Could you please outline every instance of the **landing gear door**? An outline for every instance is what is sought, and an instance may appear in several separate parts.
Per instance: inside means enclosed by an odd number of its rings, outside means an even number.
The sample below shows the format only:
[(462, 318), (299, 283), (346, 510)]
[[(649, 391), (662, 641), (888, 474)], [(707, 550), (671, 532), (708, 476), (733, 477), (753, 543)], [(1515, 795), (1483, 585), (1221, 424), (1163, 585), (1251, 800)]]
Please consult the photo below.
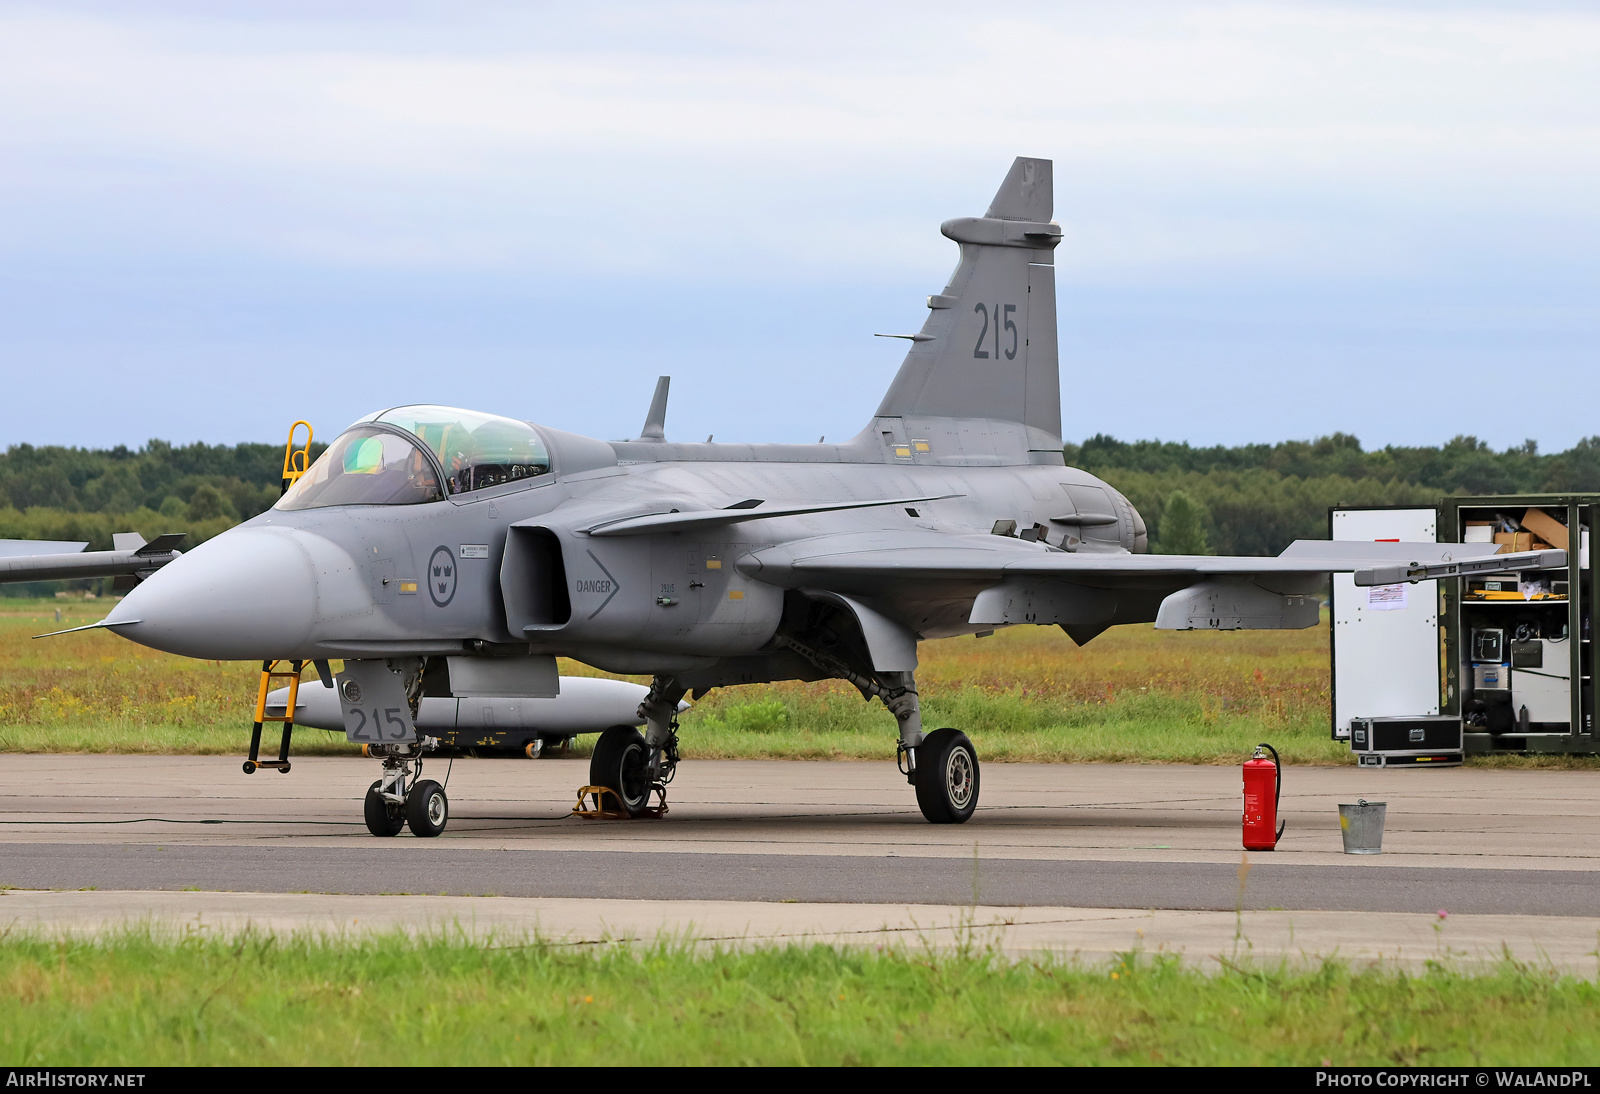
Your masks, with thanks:
[[(1440, 710), (1441, 639), (1437, 582), (1356, 588), (1351, 574), (1333, 574), (1331, 599), (1332, 737), (1336, 740), (1349, 740), (1351, 718), (1437, 715)], [(1437, 542), (1438, 510), (1426, 508), (1330, 508), (1330, 538), (1336, 541)]]
[(344, 727), (349, 741), (364, 744), (387, 744), (410, 743), (417, 739), (401, 676), (380, 660), (347, 660), (342, 671), (335, 678), (337, 692), (340, 700)]

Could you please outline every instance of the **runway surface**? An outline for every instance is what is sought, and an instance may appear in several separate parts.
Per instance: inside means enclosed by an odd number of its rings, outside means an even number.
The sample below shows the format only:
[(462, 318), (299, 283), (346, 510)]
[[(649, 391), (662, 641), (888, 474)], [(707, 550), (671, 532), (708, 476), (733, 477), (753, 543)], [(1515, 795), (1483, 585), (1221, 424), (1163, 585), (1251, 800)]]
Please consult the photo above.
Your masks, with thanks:
[[(1592, 977), (1600, 915), (1600, 771), (1288, 769), (1284, 801), (1288, 829), (1278, 851), (1240, 861), (1238, 768), (1165, 765), (984, 765), (980, 811), (966, 826), (931, 826), (921, 819), (910, 790), (888, 762), (686, 762), (670, 791), (671, 815), (659, 821), (588, 822), (568, 816), (575, 788), (588, 780), (586, 760), (459, 761), (450, 773), (451, 825), (439, 840), (371, 838), (360, 819), (360, 796), (377, 772), (371, 760), (300, 758), (289, 775), (240, 773), (236, 757), (0, 756), (0, 887), (0, 929), (74, 935), (135, 925), (190, 934), (259, 930), (334, 933), (437, 930), (590, 947), (664, 935), (722, 945), (811, 942), (922, 947), (992, 946), (1012, 955), (1047, 953), (1100, 962), (1139, 948), (1213, 970), (1240, 960), (1318, 960), (1323, 956), (1420, 968), (1444, 959), (1464, 968), (1503, 956)], [(1342, 855), (1336, 804), (1361, 797), (1389, 802), (1383, 855)], [(450, 766), (433, 762), (428, 777), (441, 778)]]
[[(671, 788), (671, 815), (659, 821), (585, 821), (567, 816), (572, 793), (587, 777), (586, 760), (458, 760), (451, 775), (452, 820), (439, 840), (371, 838), (361, 823), (359, 796), (378, 769), (374, 761), (313, 757), (296, 761), (293, 773), (243, 775), (231, 757), (0, 756), (0, 884), (36, 889), (184, 889), (367, 894), (421, 893), (534, 897), (1234, 910), (1238, 908), (1588, 916), (1600, 911), (1600, 771), (1289, 769), (1283, 793), (1288, 829), (1278, 852), (1255, 855), (1242, 892), (1238, 876), (1240, 775), (1236, 768), (1168, 765), (986, 765), (979, 813), (965, 826), (933, 826), (920, 819), (911, 792), (889, 763), (689, 761)], [(1389, 802), (1384, 855), (1359, 858), (1342, 854), (1336, 803), (1359, 797)], [(434, 762), (427, 774), (441, 778), (447, 765)]]
[(1234, 908), (1360, 911), (1489, 913), (1580, 916), (1600, 913), (1600, 875), (1587, 872), (1408, 868), (1382, 870), (1352, 866), (1253, 865), (1243, 888), (1234, 865), (1206, 863), (806, 855), (688, 854), (663, 851), (484, 850), (431, 842), (391, 849), (125, 844), (9, 845), (0, 871), (5, 883), (28, 889), (183, 889), (371, 894), (396, 893), (583, 898), (1076, 907), (1229, 910)]

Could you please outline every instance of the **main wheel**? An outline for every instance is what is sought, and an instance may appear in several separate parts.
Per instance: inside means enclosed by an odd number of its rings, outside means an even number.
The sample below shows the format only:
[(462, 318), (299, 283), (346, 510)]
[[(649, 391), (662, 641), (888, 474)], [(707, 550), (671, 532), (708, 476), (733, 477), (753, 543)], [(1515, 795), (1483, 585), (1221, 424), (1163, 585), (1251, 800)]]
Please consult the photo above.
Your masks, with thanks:
[(963, 823), (973, 814), (978, 800), (980, 780), (979, 765), (974, 747), (964, 733), (952, 728), (942, 728), (928, 735), (917, 749), (915, 782), (918, 804), (925, 818), (932, 823)]
[(646, 809), (649, 792), (648, 765), (648, 747), (642, 734), (633, 726), (617, 725), (604, 730), (595, 744), (590, 767), (590, 784), (608, 788), (615, 792), (624, 811), (631, 817), (640, 816)]
[(426, 838), (438, 836), (445, 830), (448, 817), (448, 801), (443, 787), (434, 780), (421, 780), (414, 785), (404, 807), (405, 820), (414, 836)]
[(402, 829), (405, 823), (401, 808), (386, 801), (379, 792), (382, 780), (373, 783), (367, 792), (364, 803), (364, 819), (369, 830), (374, 836), (389, 837), (397, 835)]

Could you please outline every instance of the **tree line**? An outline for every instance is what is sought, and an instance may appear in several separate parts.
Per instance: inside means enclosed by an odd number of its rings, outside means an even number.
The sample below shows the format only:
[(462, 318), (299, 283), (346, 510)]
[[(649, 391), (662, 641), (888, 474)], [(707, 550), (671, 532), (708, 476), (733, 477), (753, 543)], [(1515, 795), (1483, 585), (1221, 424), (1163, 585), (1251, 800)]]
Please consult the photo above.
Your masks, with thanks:
[(1194, 447), (1185, 443), (1154, 441), (1124, 442), (1102, 434), (1064, 448), (1067, 464), (1089, 470), (1123, 492), (1141, 512), (1151, 532), (1152, 549), (1169, 553), (1276, 554), (1296, 538), (1327, 538), (1330, 506), (1435, 504), (1441, 496), (1553, 492), (1600, 492), (1600, 436), (1585, 438), (1564, 452), (1541, 454), (1532, 440), (1499, 453), (1474, 436), (1458, 436), (1442, 446), (1391, 446), (1367, 451), (1355, 436), (1338, 433), (1314, 440), (1235, 446)]

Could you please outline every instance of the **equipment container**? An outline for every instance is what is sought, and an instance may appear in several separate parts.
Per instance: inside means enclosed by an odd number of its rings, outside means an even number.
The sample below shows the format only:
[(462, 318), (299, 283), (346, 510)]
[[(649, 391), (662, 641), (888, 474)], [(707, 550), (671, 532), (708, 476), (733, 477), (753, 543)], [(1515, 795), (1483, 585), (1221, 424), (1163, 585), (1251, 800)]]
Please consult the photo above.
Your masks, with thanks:
[(1361, 746), (1354, 739), (1354, 723), (1445, 717), (1456, 720), (1464, 753), (1600, 753), (1594, 717), (1593, 680), (1597, 660), (1592, 634), (1593, 607), (1600, 599), (1600, 567), (1591, 566), (1589, 540), (1600, 505), (1600, 494), (1540, 494), (1443, 498), (1437, 507), (1337, 507), (1330, 510), (1330, 537), (1339, 541), (1481, 542), (1487, 529), (1509, 552), (1513, 535), (1568, 551), (1567, 566), (1493, 578), (1480, 577), (1374, 588), (1356, 587), (1348, 574), (1332, 575), (1330, 643), (1333, 673), (1333, 738), (1349, 742), (1363, 764), (1383, 766), (1399, 763), (1445, 766), (1458, 761), (1420, 760), (1435, 753), (1433, 732), (1424, 727), (1424, 748), (1387, 746), (1391, 739), (1380, 732), (1376, 745), (1370, 725)]
[(1458, 716), (1441, 715), (1414, 717), (1358, 718), (1351, 720), (1351, 748), (1362, 766), (1396, 766), (1409, 765), (1452, 766), (1462, 764), (1464, 757), (1462, 726)]

